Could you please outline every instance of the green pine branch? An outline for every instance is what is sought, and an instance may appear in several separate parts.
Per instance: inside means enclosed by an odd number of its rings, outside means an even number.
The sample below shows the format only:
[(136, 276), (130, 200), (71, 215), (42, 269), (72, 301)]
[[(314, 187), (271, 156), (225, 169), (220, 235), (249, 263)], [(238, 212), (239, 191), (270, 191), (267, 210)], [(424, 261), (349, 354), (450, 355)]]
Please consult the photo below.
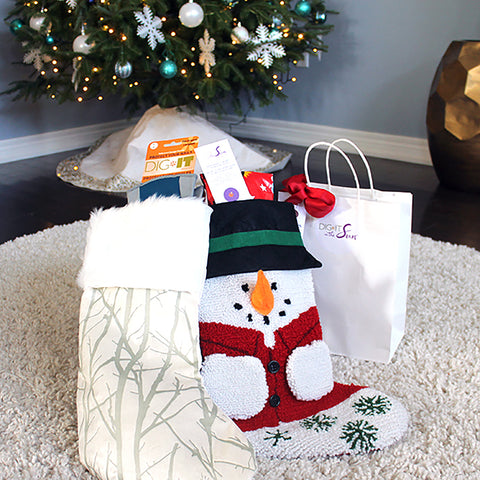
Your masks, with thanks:
[[(311, 0), (312, 12), (307, 18), (296, 14), (294, 1), (272, 0), (195, 0), (204, 10), (204, 20), (198, 27), (190, 28), (182, 25), (178, 18), (178, 10), (187, 0), (147, 0), (153, 14), (163, 20), (161, 30), (166, 41), (151, 49), (147, 40), (137, 34), (138, 23), (133, 13), (143, 11), (144, 4), (139, 0), (97, 0), (92, 3), (86, 0), (77, 0), (77, 6), (71, 10), (65, 1), (47, 0), (35, 4), (16, 0), (5, 21), (11, 26), (26, 55), (37, 52), (42, 56), (41, 68), (37, 71), (34, 64), (27, 67), (31, 73), (31, 78), (14, 80), (8, 89), (0, 93), (11, 95), (13, 100), (23, 99), (33, 101), (45, 96), (60, 102), (95, 100), (109, 96), (122, 97), (126, 109), (130, 112), (157, 104), (163, 107), (185, 105), (196, 109), (211, 104), (221, 111), (226, 103), (233, 105), (237, 112), (243, 112), (255, 105), (268, 105), (275, 99), (286, 99), (284, 85), (272, 82), (273, 74), (281, 75), (288, 83), (290, 66), (306, 53), (314, 54), (328, 49), (322, 37), (332, 31), (333, 25), (316, 21), (315, 14), (324, 13), (328, 16), (337, 13), (327, 9), (323, 0)], [(286, 55), (274, 59), (269, 69), (259, 62), (247, 60), (247, 54), (257, 47), (251, 42), (232, 44), (231, 33), (239, 22), (254, 37), (260, 24), (283, 33), (277, 43), (283, 46)], [(199, 62), (199, 39), (203, 37), (205, 28), (215, 41), (215, 65), (210, 66), (211, 77)], [(73, 52), (72, 43), (82, 32), (82, 28), (93, 46), (88, 53)], [(171, 79), (163, 78), (158, 68), (167, 56), (177, 64), (177, 74)], [(29, 27), (30, 17), (45, 16), (44, 26), (38, 32)], [(121, 78), (115, 73), (117, 65), (131, 64), (131, 74), (126, 78)], [(250, 98), (245, 108), (243, 98)]]

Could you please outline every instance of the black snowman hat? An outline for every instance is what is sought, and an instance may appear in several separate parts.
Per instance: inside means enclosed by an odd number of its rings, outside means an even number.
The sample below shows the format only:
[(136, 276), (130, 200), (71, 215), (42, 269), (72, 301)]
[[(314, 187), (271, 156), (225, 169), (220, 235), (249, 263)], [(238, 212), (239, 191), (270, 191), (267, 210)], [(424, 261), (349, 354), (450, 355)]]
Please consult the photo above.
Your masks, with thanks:
[(213, 211), (210, 221), (210, 237), (207, 270), (207, 278), (250, 272), (276, 270), (299, 270), (322, 267), (321, 263), (314, 258), (305, 248), (299, 231), (294, 208), (291, 203), (256, 199), (223, 203), (213, 205)]

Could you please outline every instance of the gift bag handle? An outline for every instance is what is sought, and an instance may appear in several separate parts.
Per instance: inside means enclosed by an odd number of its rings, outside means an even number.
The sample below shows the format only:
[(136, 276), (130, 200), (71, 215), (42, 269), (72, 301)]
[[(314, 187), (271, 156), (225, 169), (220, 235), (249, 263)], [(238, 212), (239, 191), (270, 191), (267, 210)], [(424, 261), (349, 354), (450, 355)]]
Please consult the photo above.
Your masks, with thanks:
[(356, 187), (359, 193), (360, 187), (358, 177), (354, 167), (349, 158), (345, 153), (345, 152), (338, 147), (333, 143), (329, 143), (324, 141), (320, 141), (313, 144), (309, 146), (305, 154), (304, 161), (304, 171), (306, 179), (307, 185), (311, 186), (315, 186), (310, 180), (308, 169), (308, 161), (309, 155), (312, 150), (317, 147), (323, 146), (328, 147), (328, 153), (326, 167), (327, 171), (328, 187), (329, 192), (331, 188), (329, 166), (328, 162), (330, 151), (333, 149), (340, 153), (346, 161), (350, 168), (354, 177)]
[[(326, 167), (327, 181), (330, 191), (331, 183), (330, 170), (329, 166), (330, 154), (331, 150), (336, 147), (338, 143), (346, 143), (353, 147), (358, 154), (362, 160), (365, 166), (367, 172), (371, 194), (373, 199), (375, 197), (375, 193), (372, 174), (371, 169), (367, 160), (365, 156), (359, 147), (354, 143), (350, 140), (345, 138), (341, 138), (332, 142), (328, 148), (326, 154)], [(356, 182), (357, 188), (358, 188), (357, 180)], [(358, 180), (358, 177), (355, 178)]]

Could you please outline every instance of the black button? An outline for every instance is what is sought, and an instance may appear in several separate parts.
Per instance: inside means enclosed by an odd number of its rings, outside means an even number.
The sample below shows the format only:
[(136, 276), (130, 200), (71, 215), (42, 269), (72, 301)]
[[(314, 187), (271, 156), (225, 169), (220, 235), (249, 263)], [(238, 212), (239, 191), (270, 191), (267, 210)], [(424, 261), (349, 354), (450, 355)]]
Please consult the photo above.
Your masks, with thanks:
[(277, 361), (273, 360), (268, 363), (267, 368), (269, 372), (274, 374), (278, 372), (280, 369), (280, 365)]
[(274, 407), (278, 407), (280, 403), (280, 397), (276, 394), (275, 394), (270, 397), (269, 402), (270, 406)]

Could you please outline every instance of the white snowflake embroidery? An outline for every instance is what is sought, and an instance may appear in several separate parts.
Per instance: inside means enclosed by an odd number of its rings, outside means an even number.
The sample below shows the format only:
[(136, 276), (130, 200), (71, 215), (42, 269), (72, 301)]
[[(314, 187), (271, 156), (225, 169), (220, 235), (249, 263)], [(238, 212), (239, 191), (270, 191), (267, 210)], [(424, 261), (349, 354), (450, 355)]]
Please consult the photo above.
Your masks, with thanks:
[(134, 13), (135, 18), (139, 24), (137, 30), (137, 35), (142, 38), (148, 37), (148, 43), (151, 49), (155, 49), (157, 45), (165, 42), (164, 34), (160, 30), (163, 24), (161, 19), (157, 16), (154, 16), (152, 11), (149, 6), (145, 5), (143, 9), (143, 14), (139, 11)]
[(33, 64), (34, 68), (38, 71), (42, 70), (44, 64), (49, 62), (53, 59), (51, 57), (45, 54), (42, 54), (40, 48), (35, 48), (25, 53), (23, 60), (24, 64)]
[(204, 66), (205, 72), (207, 75), (210, 71), (210, 67), (215, 65), (215, 56), (213, 53), (215, 46), (215, 39), (211, 38), (207, 29), (205, 29), (203, 38), (199, 38), (199, 45), (201, 52), (199, 56), (199, 63)]
[(255, 32), (257, 36), (253, 36), (248, 40), (256, 47), (247, 55), (247, 60), (253, 61), (257, 61), (267, 68), (268, 68), (272, 65), (274, 58), (280, 58), (286, 55), (284, 46), (276, 42), (282, 38), (282, 33), (277, 30), (268, 31), (270, 30), (264, 25), (259, 25)]

